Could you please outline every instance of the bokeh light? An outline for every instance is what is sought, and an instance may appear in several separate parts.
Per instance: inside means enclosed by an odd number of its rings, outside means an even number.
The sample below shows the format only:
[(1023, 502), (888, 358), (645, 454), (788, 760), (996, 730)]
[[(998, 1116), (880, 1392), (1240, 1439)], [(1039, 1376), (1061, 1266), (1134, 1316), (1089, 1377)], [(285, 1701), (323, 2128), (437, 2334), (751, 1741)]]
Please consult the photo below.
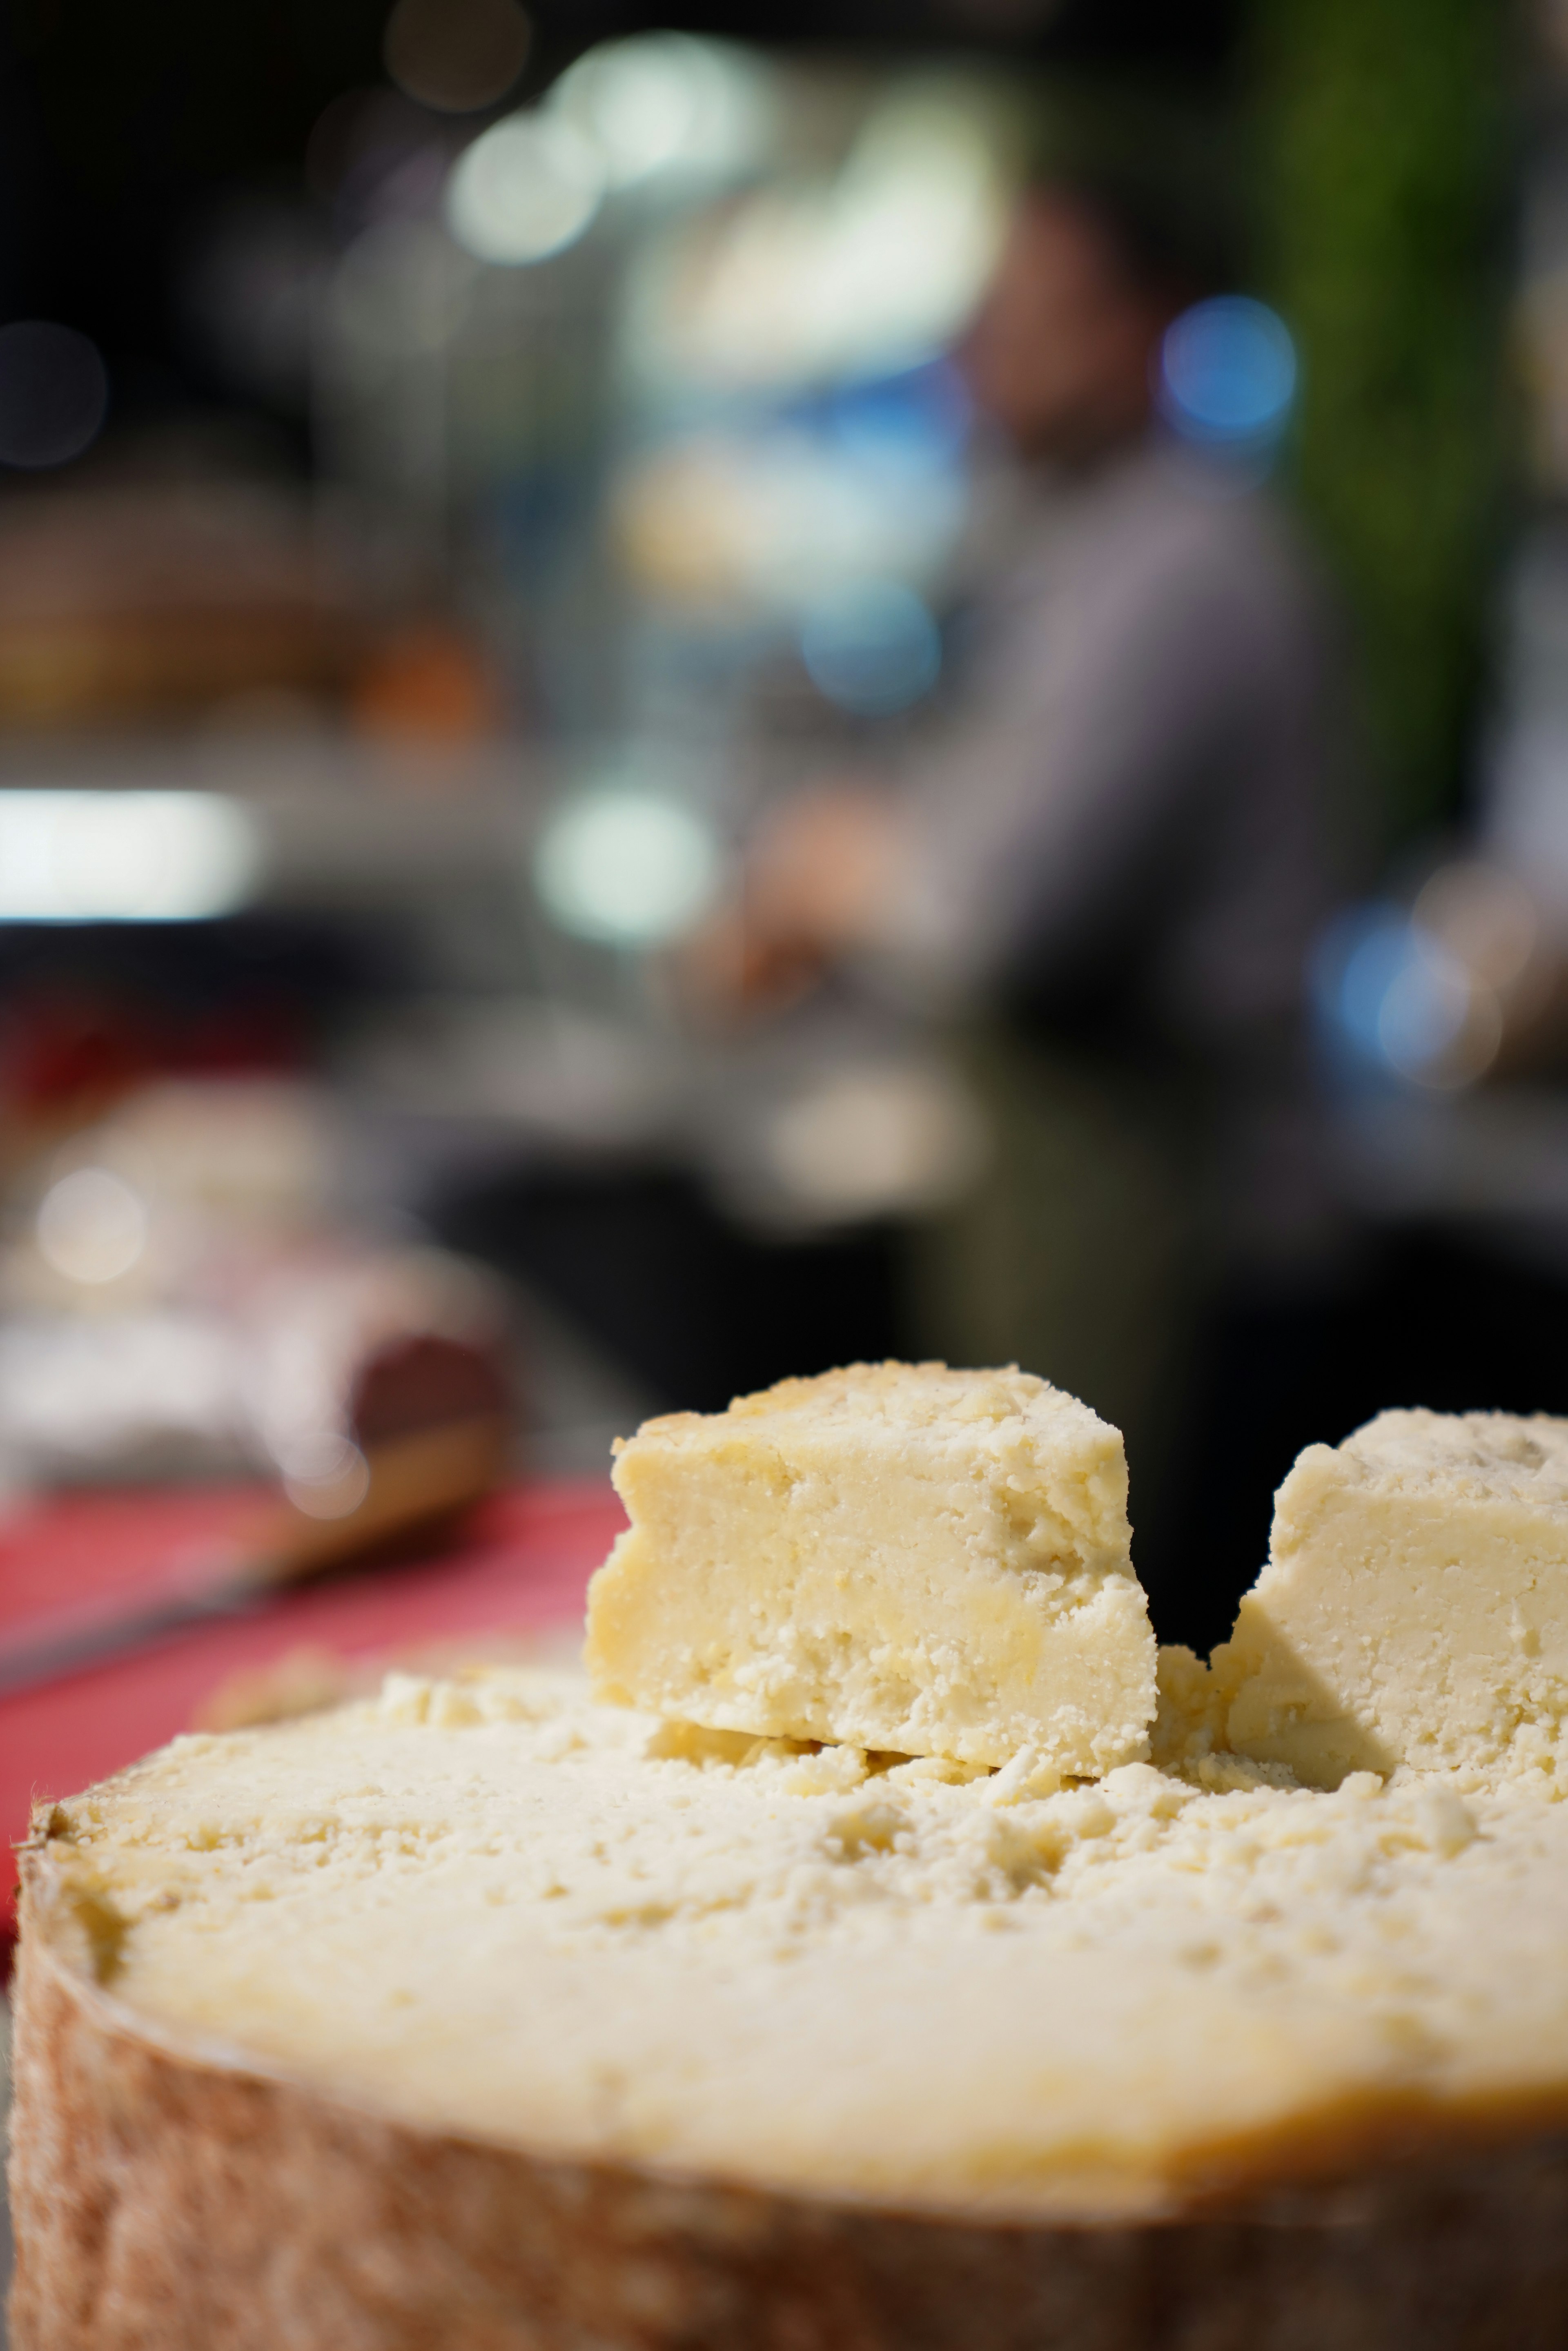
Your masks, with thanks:
[(887, 375), (860, 378), (836, 387), (826, 402), (826, 423), (837, 447), (862, 467), (902, 477), (951, 472), (961, 464), (973, 424), (973, 407), (962, 375), (950, 360), (942, 359)]
[(1168, 422), (1185, 437), (1206, 444), (1252, 444), (1278, 435), (1288, 419), (1297, 386), (1297, 362), (1293, 341), (1282, 319), (1264, 305), (1243, 296), (1224, 296), (1196, 304), (1176, 319), (1165, 336), (1161, 355), (1160, 392), (1162, 409)]
[(1442, 865), (1427, 882), (1415, 901), (1414, 920), (1425, 935), (1437, 941), (1488, 986), (1499, 992), (1516, 996), (1538, 957), (1546, 952), (1541, 910), (1528, 887), (1515, 875), (1478, 859), (1462, 859)]
[(482, 261), (514, 266), (538, 262), (565, 250), (583, 234), (598, 213), (604, 187), (603, 165), (593, 145), (566, 120), (528, 113), (511, 115), (481, 134), (457, 159), (446, 188), (446, 219), (453, 236), (469, 253)]
[(613, 186), (630, 185), (671, 169), (707, 177), (723, 176), (755, 162), (765, 147), (771, 111), (763, 74), (753, 61), (726, 45), (674, 32), (653, 34), (601, 45), (578, 60), (558, 81), (549, 101), (553, 112), (594, 142)]
[(633, 460), (614, 492), (613, 520), (632, 577), (655, 595), (698, 604), (782, 613), (798, 628), (801, 616), (850, 581), (912, 580), (931, 576), (952, 548), (963, 517), (961, 479), (952, 465), (874, 465), (826, 432), (765, 425), (750, 435), (709, 434), (667, 444)]
[(945, 1068), (872, 1064), (824, 1071), (783, 1102), (766, 1123), (765, 1144), (769, 1174), (796, 1214), (825, 1221), (926, 1213), (959, 1196), (986, 1156), (987, 1140), (974, 1104)]
[(1317, 1003), (1332, 1045), (1364, 1069), (1427, 1090), (1451, 1091), (1474, 1083), (1492, 1069), (1501, 1046), (1505, 1022), (1498, 991), (1405, 910), (1384, 903), (1354, 909), (1333, 925), (1319, 949), (1314, 974)]
[(709, 903), (718, 880), (718, 854), (712, 833), (695, 814), (674, 800), (643, 788), (611, 786), (573, 796), (558, 810), (540, 835), (534, 864), (535, 884), (548, 911), (563, 928), (580, 936), (621, 946), (647, 946), (678, 935)]
[(1424, 1086), (1447, 1090), (1472, 1083), (1490, 1067), (1501, 1040), (1501, 1014), (1494, 992), (1478, 986), (1457, 960), (1427, 946), (1406, 962), (1394, 978), (1378, 1010), (1377, 1039), (1385, 1058), (1396, 1074)]
[(66, 1280), (88, 1287), (102, 1286), (118, 1280), (137, 1263), (145, 1251), (148, 1228), (147, 1209), (140, 1196), (121, 1177), (109, 1169), (89, 1166), (64, 1175), (47, 1192), (37, 1214), (36, 1233), (38, 1249), (46, 1262)]
[(0, 328), (0, 465), (36, 471), (64, 464), (82, 455), (98, 437), (107, 416), (110, 390), (108, 373), (99, 352), (89, 338), (68, 327), (45, 320), (23, 320)]
[(633, 367), (652, 381), (701, 389), (789, 391), (915, 371), (944, 352), (971, 310), (994, 265), (1009, 207), (994, 106), (960, 83), (912, 76), (894, 83), (869, 107), (838, 170), (771, 176), (738, 195), (722, 216), (695, 219), (649, 246), (632, 289), (627, 345)]
[(377, 220), (427, 218), (433, 194), (438, 198), (451, 163), (451, 141), (429, 120), (429, 111), (394, 88), (381, 87), (346, 90), (325, 106), (309, 133), (304, 158), (306, 180), (312, 193), (330, 207), (336, 227), (347, 235)]
[(326, 1428), (296, 1433), (276, 1449), (285, 1493), (301, 1513), (318, 1520), (331, 1520), (350, 1516), (367, 1497), (371, 1482), (370, 1466), (359, 1447), (349, 1437)]
[(460, 113), (487, 107), (504, 96), (521, 73), (530, 45), (531, 26), (517, 0), (396, 0), (383, 36), (383, 58), (389, 77), (410, 99), (439, 111)]
[(815, 603), (805, 615), (800, 632), (800, 653), (808, 674), (824, 697), (852, 715), (867, 716), (890, 716), (922, 699), (936, 683), (941, 665), (941, 636), (930, 609), (914, 589), (894, 580), (881, 580), (848, 584)]
[(0, 792), (0, 920), (34, 922), (177, 921), (208, 918), (228, 913), (249, 899), (260, 873), (261, 846), (255, 820), (238, 805), (215, 796), (184, 792), (8, 790)]

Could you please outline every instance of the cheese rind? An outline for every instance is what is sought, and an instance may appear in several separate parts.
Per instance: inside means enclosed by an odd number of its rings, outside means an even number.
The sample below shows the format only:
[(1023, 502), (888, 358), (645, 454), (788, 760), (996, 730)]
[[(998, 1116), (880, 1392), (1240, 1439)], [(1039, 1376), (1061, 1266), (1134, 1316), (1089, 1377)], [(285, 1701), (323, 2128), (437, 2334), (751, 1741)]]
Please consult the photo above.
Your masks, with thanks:
[(1336, 1447), (1312, 1446), (1301, 1455), (1277, 1495), (1270, 1561), (1240, 1605), (1234, 1635), (1212, 1661), (1228, 1742), (1234, 1750), (1283, 1764), (1309, 1786), (1334, 1787), (1348, 1772), (1407, 1766), (1459, 1771), (1484, 1780), (1568, 1771), (1568, 1422), (1545, 1416), (1386, 1411)]
[(598, 1697), (711, 1727), (997, 1765), (1028, 1750), (1046, 1770), (1092, 1777), (1144, 1754), (1155, 1705), (1155, 1647), (1144, 1593), (1132, 1570), (1122, 1437), (1083, 1405), (1028, 1374), (888, 1364), (786, 1382), (711, 1417), (685, 1413), (651, 1422), (619, 1448), (614, 1478), (632, 1522), (590, 1587), (586, 1656)]

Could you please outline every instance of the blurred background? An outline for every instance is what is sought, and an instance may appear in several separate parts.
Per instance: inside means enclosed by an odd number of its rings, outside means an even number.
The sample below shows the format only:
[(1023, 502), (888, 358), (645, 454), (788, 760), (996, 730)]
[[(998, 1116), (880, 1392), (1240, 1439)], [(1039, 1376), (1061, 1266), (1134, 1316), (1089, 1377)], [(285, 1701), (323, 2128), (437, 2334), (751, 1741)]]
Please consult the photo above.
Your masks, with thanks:
[(351, 1507), (366, 1365), (402, 1347), (484, 1354), (504, 1386), (519, 1467), (594, 1475), (635, 1419), (858, 1357), (1019, 1358), (1127, 1429), (1137, 1556), (1165, 1637), (1211, 1641), (1264, 1553), (1270, 1492), (1296, 1451), (1392, 1404), (1568, 1409), (1568, 17), (1561, 0), (908, 0), (668, 11), (610, 0), (15, 1), (0, 74), (0, 1479), (7, 1508), (64, 1487), (277, 1475), (307, 1514)]

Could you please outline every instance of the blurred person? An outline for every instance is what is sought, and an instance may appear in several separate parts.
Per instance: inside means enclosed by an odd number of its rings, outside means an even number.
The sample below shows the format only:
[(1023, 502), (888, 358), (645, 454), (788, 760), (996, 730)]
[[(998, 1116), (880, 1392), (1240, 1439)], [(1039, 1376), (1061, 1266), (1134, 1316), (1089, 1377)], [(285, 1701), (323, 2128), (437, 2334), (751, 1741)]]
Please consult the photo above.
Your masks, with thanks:
[[(1166, 328), (1215, 282), (1156, 204), (1106, 183), (1062, 179), (1030, 188), (960, 357), (975, 402), (1015, 457), (1004, 518), (957, 637), (959, 682), (945, 713), (893, 773), (833, 779), (801, 792), (759, 829), (736, 904), (706, 937), (701, 961), (745, 1007), (781, 1006), (837, 968), (969, 1025), (969, 1058), (995, 1130), (990, 1174), (921, 1251), (920, 1287), (931, 1343), (957, 1361), (1016, 1360), (1075, 1391), (1127, 1431), (1145, 1573), (1173, 1590), (1196, 1572), (1170, 1473), (1229, 1407), (1199, 1398), (1203, 1308), (1222, 1298), (1245, 1316), (1314, 1297), (1333, 1238), (1304, 1065), (1302, 997), (1308, 947), (1332, 904), (1337, 735), (1333, 631), (1315, 574), (1272, 498), (1163, 434), (1155, 390)], [(1203, 1597), (1191, 1592), (1176, 1630), (1209, 1629)]]

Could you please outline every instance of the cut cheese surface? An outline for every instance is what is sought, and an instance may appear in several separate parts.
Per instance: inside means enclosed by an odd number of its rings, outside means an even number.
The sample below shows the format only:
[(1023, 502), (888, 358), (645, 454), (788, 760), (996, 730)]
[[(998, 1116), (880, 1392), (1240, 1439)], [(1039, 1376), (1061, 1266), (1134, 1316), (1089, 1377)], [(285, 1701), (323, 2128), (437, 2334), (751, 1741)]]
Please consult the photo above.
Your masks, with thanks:
[(1066, 1773), (1093, 1776), (1144, 1755), (1155, 1706), (1155, 1643), (1131, 1558), (1122, 1437), (1081, 1404), (1029, 1374), (886, 1364), (787, 1382), (710, 1416), (685, 1413), (653, 1421), (619, 1448), (614, 1478), (632, 1523), (590, 1588), (587, 1662), (600, 1697), (710, 1727), (1000, 1765), (1024, 1751)]
[(1568, 1772), (1568, 1421), (1485, 1413), (1448, 1416), (1407, 1409), (1385, 1412), (1336, 1447), (1312, 1446), (1299, 1458), (1277, 1495), (1270, 1562), (1240, 1605), (1234, 1636), (1212, 1661), (1226, 1739), (1234, 1749), (1283, 1763), (1308, 1784), (1333, 1787), (1349, 1771), (1408, 1764), (1488, 1779)]
[(1293, 1789), (1195, 1741), (1180, 1771), (1134, 1762), (1095, 1782), (1039, 1794), (1019, 1765), (998, 1773), (705, 1731), (592, 1703), (576, 1677), (516, 1670), (444, 1683), (394, 1677), (380, 1699), (277, 1728), (183, 1739), (108, 1785), (53, 1809), (41, 1829), (27, 1935), (47, 1932), (135, 2022), (217, 2063), (264, 2068), (413, 2124), (550, 2152), (917, 2207), (1024, 2214), (1149, 2212), (1378, 2149), (1405, 2129), (1568, 2116), (1568, 1808), (1513, 1786), (1463, 1798), (1440, 1779), (1353, 1777), (1334, 1794)]

